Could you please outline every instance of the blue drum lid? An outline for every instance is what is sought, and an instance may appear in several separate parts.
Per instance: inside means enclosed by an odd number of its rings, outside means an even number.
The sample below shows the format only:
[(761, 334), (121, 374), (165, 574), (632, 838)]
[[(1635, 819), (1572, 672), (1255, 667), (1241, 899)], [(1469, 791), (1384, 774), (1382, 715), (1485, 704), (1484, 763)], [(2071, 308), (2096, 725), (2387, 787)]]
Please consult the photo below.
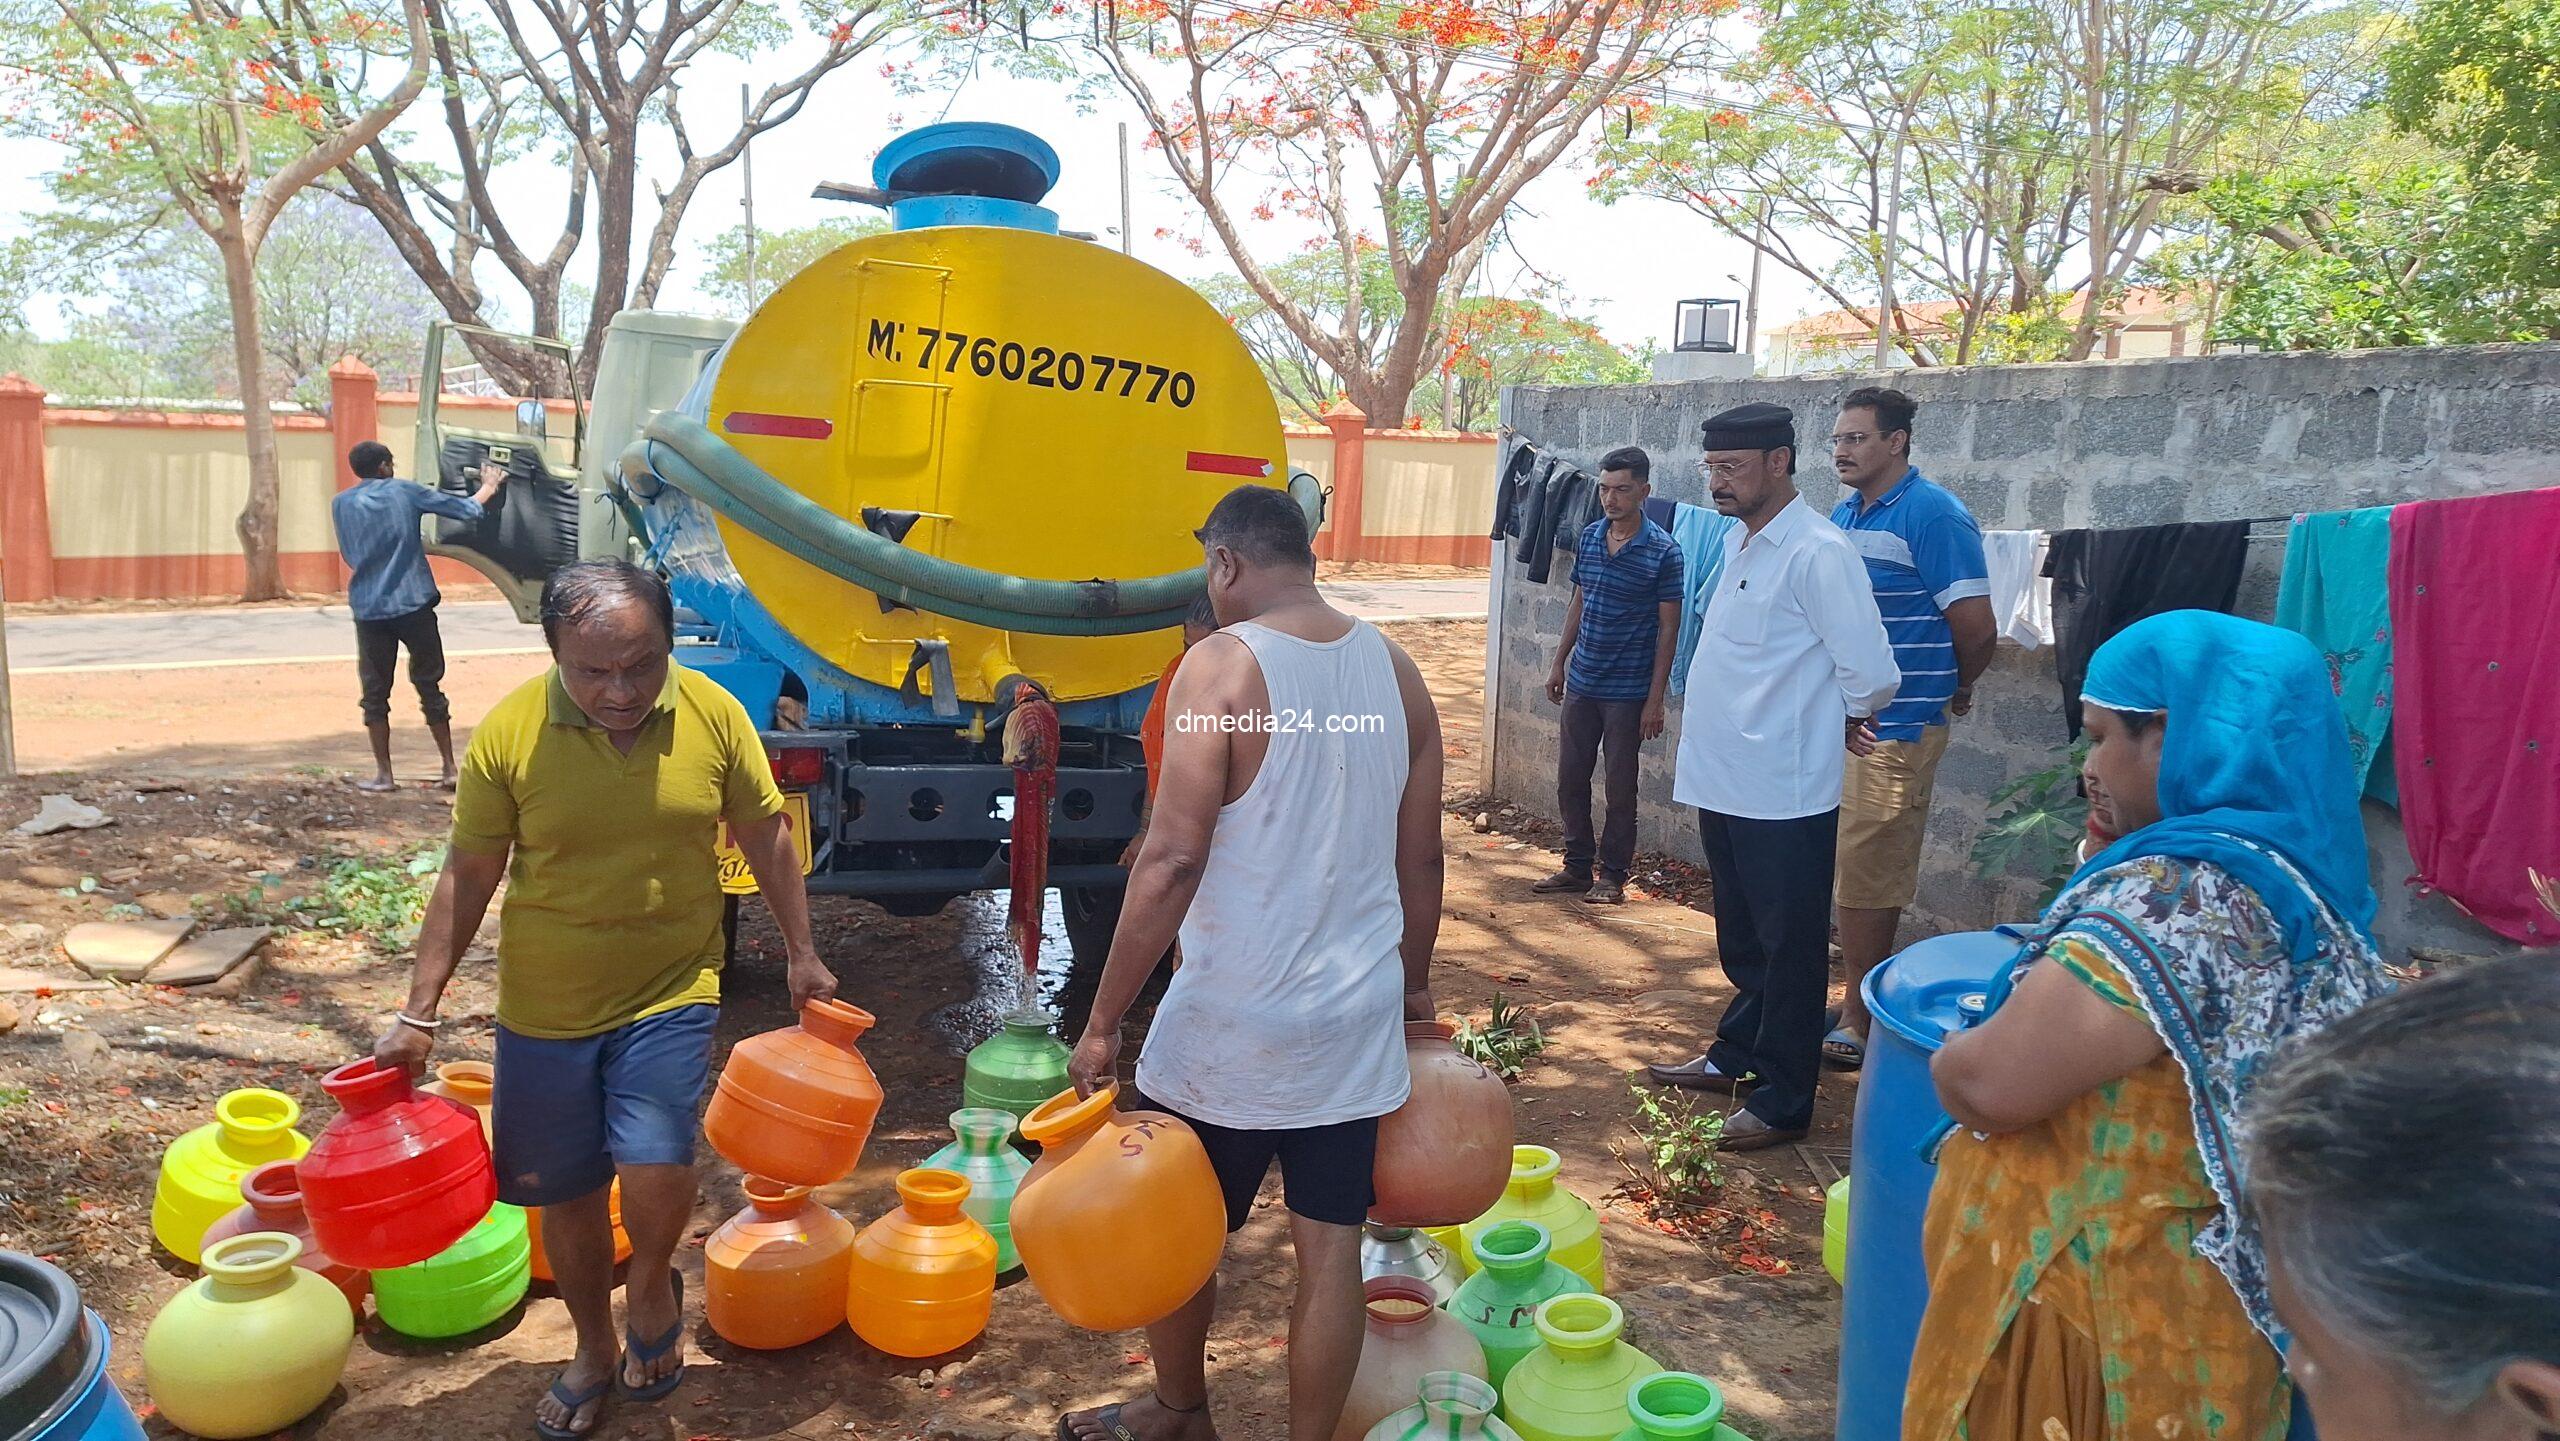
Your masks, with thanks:
[(74, 1398), (87, 1380), (95, 1344), (85, 1323), (77, 1287), (61, 1269), (21, 1253), (0, 1251), (0, 1438), (30, 1433)]
[(1061, 165), (1055, 150), (1033, 133), (1008, 125), (980, 122), (955, 122), (926, 127), (901, 136), (884, 147), (874, 163), (874, 183), (884, 190), (922, 194), (983, 196), (1028, 203), (1037, 202), (1056, 184)]
[(1947, 1035), (1968, 1025), (1968, 1000), (1977, 1020), (1982, 998), (1995, 978), (2021, 950), (2021, 938), (2006, 930), (1946, 934), (1913, 944), (1871, 973), (1864, 987), (1871, 1013), (1899, 1038), (1925, 1052), (1935, 1052)]

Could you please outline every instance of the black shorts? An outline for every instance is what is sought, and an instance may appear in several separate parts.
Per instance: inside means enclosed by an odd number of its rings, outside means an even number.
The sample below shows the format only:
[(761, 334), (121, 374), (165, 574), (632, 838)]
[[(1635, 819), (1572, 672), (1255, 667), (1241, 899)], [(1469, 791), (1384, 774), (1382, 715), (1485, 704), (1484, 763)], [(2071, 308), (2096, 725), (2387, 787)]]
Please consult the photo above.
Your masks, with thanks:
[(1242, 1229), (1249, 1219), (1254, 1201), (1273, 1160), (1278, 1160), (1283, 1180), (1285, 1205), (1291, 1213), (1319, 1223), (1347, 1226), (1361, 1225), (1374, 1201), (1374, 1168), (1380, 1117), (1300, 1129), (1276, 1130), (1240, 1130), (1200, 1121), (1133, 1091), (1124, 1100), (1121, 1110), (1155, 1110), (1181, 1119), (1199, 1136), (1217, 1175), (1223, 1195), (1230, 1234)]

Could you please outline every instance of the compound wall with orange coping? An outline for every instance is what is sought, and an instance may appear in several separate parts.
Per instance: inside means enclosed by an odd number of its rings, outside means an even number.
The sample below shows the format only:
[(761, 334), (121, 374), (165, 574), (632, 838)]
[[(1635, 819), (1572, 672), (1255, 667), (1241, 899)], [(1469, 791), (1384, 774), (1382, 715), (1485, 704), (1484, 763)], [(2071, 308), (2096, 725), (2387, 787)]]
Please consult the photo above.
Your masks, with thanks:
[[(248, 500), (249, 476), (243, 419), (237, 412), (54, 406), (31, 383), (0, 376), (0, 568), (7, 601), (226, 598), (241, 593), (247, 573), (234, 523)], [(279, 561), (286, 588), (306, 594), (340, 594), (346, 584), (328, 509), (336, 493), (355, 482), (344, 457), (361, 440), (376, 439), (390, 445), (401, 474), (412, 474), (416, 395), (380, 392), (373, 371), (350, 359), (331, 370), (332, 405), (327, 416), (287, 410), (275, 415), (280, 472)], [(484, 423), (502, 430), (512, 425), (510, 401), (447, 396), (446, 408), (488, 413)], [(485, 579), (465, 565), (438, 558), (430, 565), (444, 584), (477, 584)]]
[[(32, 383), (0, 376), (0, 568), (6, 601), (223, 598), (239, 595), (247, 572), (234, 526), (250, 488), (243, 421), (237, 412), (55, 406)], [(1482, 566), (1490, 562), (1485, 522), (1491, 511), (1498, 443), (1491, 435), (1368, 429), (1358, 411), (1338, 405), (1319, 427), (1292, 427), (1286, 436), (1290, 459), (1334, 491), (1318, 555), (1330, 560)], [(354, 481), (344, 457), (361, 440), (389, 444), (401, 474), (414, 474), (415, 394), (381, 391), (372, 370), (350, 359), (333, 368), (328, 415), (286, 410), (276, 416), (280, 469), (279, 557), (285, 585), (299, 594), (339, 594), (346, 582), (329, 516), (331, 498)], [(506, 400), (446, 397), (442, 403), (502, 432), (513, 424)], [(439, 559), (431, 565), (445, 584), (471, 584), (484, 579), (464, 565)], [(557, 405), (554, 430), (565, 430), (565, 405)]]

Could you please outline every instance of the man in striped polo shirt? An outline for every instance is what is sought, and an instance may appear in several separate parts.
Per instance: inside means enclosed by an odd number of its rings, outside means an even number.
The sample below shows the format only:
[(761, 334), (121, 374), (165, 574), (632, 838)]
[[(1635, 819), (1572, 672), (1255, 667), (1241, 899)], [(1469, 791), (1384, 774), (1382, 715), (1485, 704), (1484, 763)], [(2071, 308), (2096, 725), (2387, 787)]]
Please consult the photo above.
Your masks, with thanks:
[[(1685, 592), (1683, 555), (1668, 531), (1644, 515), (1651, 463), (1642, 448), (1629, 446), (1610, 451), (1600, 462), (1598, 494), (1604, 514), (1579, 535), (1572, 593), (1547, 691), (1562, 708), (1558, 787), (1559, 811), (1566, 833), (1562, 868), (1531, 888), (1538, 893), (1579, 892), (1588, 904), (1621, 904), (1634, 850), (1639, 749), (1664, 731), (1666, 691)], [(1591, 811), (1592, 773), (1605, 753), (1604, 818), (1595, 843)]]
[(1902, 909), (1913, 899), (1935, 773), (1947, 744), (1950, 717), (1968, 713), (1973, 683), (1991, 659), (1996, 634), (1980, 527), (1960, 498), (1922, 476), (1909, 457), (1917, 402), (1898, 390), (1867, 386), (1845, 396), (1831, 440), (1838, 479), (1852, 490), (1830, 517), (1861, 553), (1901, 672), (1901, 687), (1874, 723), (1876, 745), (1848, 761), (1840, 817), (1835, 901), (1848, 990), (1841, 1022), (1824, 1041), (1825, 1059), (1846, 1069), (1861, 1066), (1869, 1020), (1859, 988), (1867, 973), (1891, 954)]

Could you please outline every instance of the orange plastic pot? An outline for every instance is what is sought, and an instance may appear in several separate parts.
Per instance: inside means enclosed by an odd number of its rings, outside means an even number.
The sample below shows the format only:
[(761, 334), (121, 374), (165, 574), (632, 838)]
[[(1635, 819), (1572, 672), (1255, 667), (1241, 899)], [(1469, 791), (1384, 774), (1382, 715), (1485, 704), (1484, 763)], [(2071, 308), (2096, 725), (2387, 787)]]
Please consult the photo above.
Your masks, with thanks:
[(1452, 1043), (1454, 1028), (1444, 1021), (1408, 1021), (1404, 1038), (1412, 1082), (1408, 1101), (1380, 1121), (1370, 1219), (1391, 1226), (1454, 1226), (1476, 1219), (1502, 1198), (1513, 1166), (1514, 1120), (1510, 1090), (1490, 1068), (1458, 1051)]
[(705, 1241), (705, 1315), (714, 1332), (736, 1345), (753, 1349), (788, 1349), (819, 1339), (846, 1321), (854, 1227), (834, 1211), (809, 1199), (808, 1189), (749, 1176), (742, 1185), (749, 1203)]
[(970, 1189), (967, 1179), (951, 1171), (910, 1169), (896, 1180), (902, 1205), (864, 1229), (852, 1244), (843, 1312), (855, 1333), (875, 1348), (893, 1356), (912, 1358), (937, 1356), (964, 1346), (984, 1332), (990, 1317), (997, 1273), (997, 1246), (990, 1232), (962, 1211)]
[(476, 1114), (485, 1138), (493, 1139), (494, 1066), (486, 1061), (450, 1061), (437, 1064), (434, 1079), (418, 1088), (422, 1094), (435, 1095), (468, 1108)]
[[(549, 1283), (557, 1281), (548, 1259), (543, 1238), (541, 1209), (528, 1207), (526, 1211), (530, 1275), (533, 1280)], [(620, 1185), (618, 1179), (611, 1183), (608, 1195), (608, 1212), (613, 1246), (612, 1257), (614, 1264), (619, 1265), (630, 1258), (634, 1248), (624, 1227), (620, 1199)]]
[(1162, 1319), (1190, 1300), (1214, 1276), (1225, 1242), (1225, 1208), (1217, 1179), (1198, 1137), (1180, 1120), (1157, 1112), (1116, 1112), (1117, 1087), (1107, 1086), (1082, 1100), (1066, 1091), (1033, 1111), (1020, 1132), (1044, 1149), (1015, 1198), (1011, 1216), (1014, 1244), (1031, 1282), (1058, 1315), (1081, 1328), (1107, 1332), (1135, 1329)]
[(855, 1169), (883, 1099), (880, 1084), (857, 1048), (858, 1038), (876, 1022), (868, 1012), (838, 1000), (817, 1000), (802, 1008), (800, 1025), (749, 1038), (731, 1050), (704, 1118), (705, 1136), (715, 1150), (747, 1173), (791, 1185), (819, 1187), (840, 1180)]

